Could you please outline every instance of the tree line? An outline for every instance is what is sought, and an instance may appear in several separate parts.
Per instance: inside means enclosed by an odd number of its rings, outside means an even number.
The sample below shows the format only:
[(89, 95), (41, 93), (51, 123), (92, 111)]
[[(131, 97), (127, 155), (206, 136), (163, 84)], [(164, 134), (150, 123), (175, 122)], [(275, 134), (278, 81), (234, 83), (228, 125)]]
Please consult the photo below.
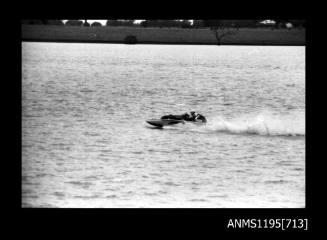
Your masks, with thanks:
[[(115, 19), (108, 19), (105, 25), (111, 27), (121, 26), (126, 27), (142, 27), (147, 28), (147, 27), (170, 28), (208, 28), (212, 29), (223, 28), (258, 28), (262, 27), (281, 28), (286, 28), (290, 23), (293, 28), (305, 28), (305, 20), (287, 19), (272, 19), (274, 23), (267, 24), (263, 24), (264, 19), (252, 20), (237, 19), (231, 20), (232, 19), (224, 20), (172, 20), (162, 19), (148, 20), (144, 20), (140, 23), (135, 23), (134, 19), (125, 20)], [(94, 22), (91, 24), (85, 19), (84, 21), (80, 20), (69, 20), (65, 22), (62, 20), (36, 19), (38, 20), (22, 20), (22, 24), (50, 25), (85, 26), (100, 27), (103, 25), (99, 22)]]
[(265, 19), (251, 20), (242, 20), (244, 19), (236, 20), (238, 19), (234, 20), (229, 19), (227, 20), (195, 20), (193, 24), (195, 28), (198, 27), (203, 27), (212, 29), (219, 28), (257, 28), (264, 27), (283, 28), (287, 28), (287, 24), (291, 24), (292, 26), (296, 28), (300, 27), (305, 28), (305, 22), (304, 20), (282, 19), (274, 19), (270, 20), (274, 23), (264, 24)]

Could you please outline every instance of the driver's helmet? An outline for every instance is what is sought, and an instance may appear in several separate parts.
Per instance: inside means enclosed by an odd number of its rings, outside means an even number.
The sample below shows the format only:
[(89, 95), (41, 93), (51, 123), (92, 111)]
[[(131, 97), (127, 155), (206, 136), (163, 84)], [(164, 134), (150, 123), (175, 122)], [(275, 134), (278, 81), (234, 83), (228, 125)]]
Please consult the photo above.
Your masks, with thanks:
[(191, 115), (195, 115), (195, 111), (191, 111), (191, 113), (190, 111)]

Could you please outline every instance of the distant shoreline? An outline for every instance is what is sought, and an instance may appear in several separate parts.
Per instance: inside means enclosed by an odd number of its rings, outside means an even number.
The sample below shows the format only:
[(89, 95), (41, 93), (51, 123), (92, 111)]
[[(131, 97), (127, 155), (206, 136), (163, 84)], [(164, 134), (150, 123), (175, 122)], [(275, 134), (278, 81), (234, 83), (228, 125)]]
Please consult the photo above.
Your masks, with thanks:
[[(217, 41), (212, 32), (208, 29), (189, 29), (167, 28), (147, 28), (125, 27), (90, 27), (68, 26), (55, 26), (33, 25), (22, 25), (22, 41), (31, 42), (52, 42), (75, 43), (90, 43), (125, 44), (125, 37), (131, 35), (135, 36), (137, 40), (137, 44), (158, 44), (191, 45), (217, 45)], [(243, 29), (231, 29), (235, 34), (222, 38), (221, 45), (244, 45), (267, 46), (305, 46), (305, 29), (293, 29), (289, 30), (285, 29)]]
[[(80, 40), (67, 40), (53, 39), (49, 40), (37, 39), (25, 39), (21, 41), (24, 42), (42, 42), (63, 43), (83, 43), (104, 44), (124, 44), (124, 42), (112, 41), (94, 41), (84, 40), (86, 41)], [(177, 43), (172, 42), (166, 43), (168, 42), (161, 42), (157, 41), (155, 42), (139, 42), (136, 44), (127, 44), (130, 45), (142, 45), (140, 44), (149, 45), (199, 45), (216, 45), (218, 44), (210, 43), (187, 43), (175, 42)], [(220, 45), (229, 46), (306, 46), (301, 44), (297, 45), (291, 44), (292, 45), (282, 44), (250, 44), (234, 43), (232, 44), (222, 44)]]

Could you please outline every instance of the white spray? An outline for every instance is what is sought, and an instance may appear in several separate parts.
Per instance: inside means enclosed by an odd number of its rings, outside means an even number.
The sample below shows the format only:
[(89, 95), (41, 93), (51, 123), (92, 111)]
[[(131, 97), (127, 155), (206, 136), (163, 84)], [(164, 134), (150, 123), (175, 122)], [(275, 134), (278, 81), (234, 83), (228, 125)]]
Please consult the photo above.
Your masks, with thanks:
[(305, 136), (305, 120), (304, 113), (290, 114), (287, 115), (283, 114), (279, 114), (268, 112), (265, 112), (257, 114), (249, 114), (227, 119), (221, 116), (214, 117), (208, 118), (208, 122), (206, 126), (200, 129), (201, 131), (216, 132), (224, 132), (236, 134), (253, 134), (264, 135), (299, 136)]

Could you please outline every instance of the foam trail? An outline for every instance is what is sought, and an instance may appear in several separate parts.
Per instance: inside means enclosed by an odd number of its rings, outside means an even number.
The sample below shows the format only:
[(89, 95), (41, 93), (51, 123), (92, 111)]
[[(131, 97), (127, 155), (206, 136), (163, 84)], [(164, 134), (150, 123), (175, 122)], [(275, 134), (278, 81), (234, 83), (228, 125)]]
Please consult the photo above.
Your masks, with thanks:
[(304, 114), (287, 115), (275, 114), (267, 112), (254, 115), (245, 115), (235, 118), (226, 120), (222, 117), (215, 117), (208, 120), (208, 124), (200, 131), (215, 132), (225, 132), (235, 134), (253, 134), (273, 136), (305, 136), (305, 121)]

